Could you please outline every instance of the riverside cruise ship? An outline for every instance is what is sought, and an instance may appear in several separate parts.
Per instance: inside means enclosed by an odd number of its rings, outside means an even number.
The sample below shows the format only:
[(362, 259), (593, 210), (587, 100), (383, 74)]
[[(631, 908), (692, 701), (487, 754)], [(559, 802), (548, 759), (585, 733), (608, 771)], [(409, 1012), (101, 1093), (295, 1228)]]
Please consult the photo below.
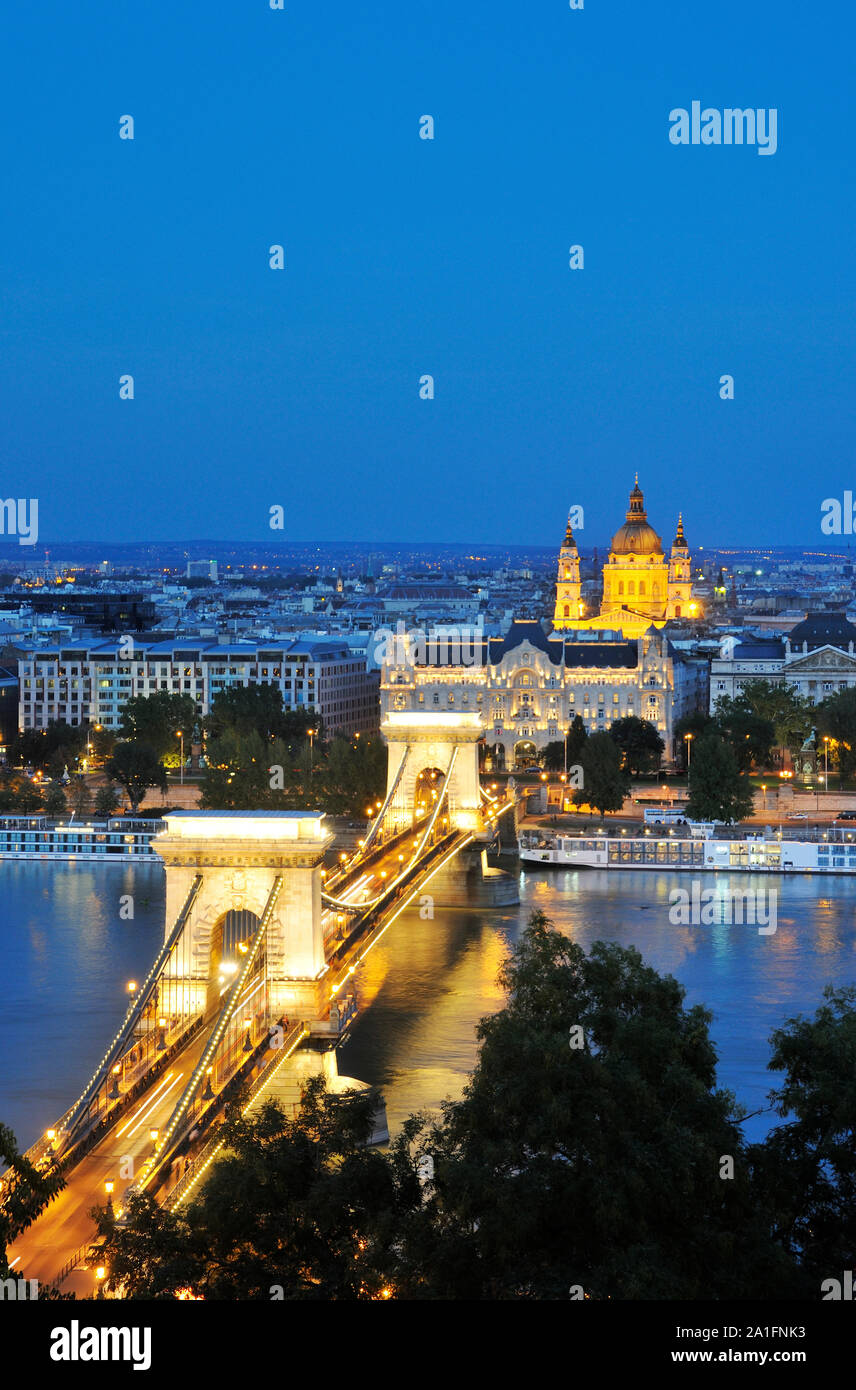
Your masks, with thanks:
[(847, 839), (785, 839), (776, 834), (730, 838), (629, 835), (564, 836), (560, 834), (548, 837), (541, 831), (522, 831), (519, 837), (519, 856), (523, 865), (615, 869), (660, 869), (702, 871), (745, 871), (779, 873), (856, 873), (856, 844), (850, 831)]
[(83, 822), (54, 822), (45, 816), (33, 815), (2, 815), (0, 819), (0, 859), (33, 860), (57, 859), (62, 860), (91, 860), (130, 861), (145, 860), (156, 857), (151, 845), (152, 838), (165, 827), (161, 820), (125, 817), (115, 817), (105, 821)]

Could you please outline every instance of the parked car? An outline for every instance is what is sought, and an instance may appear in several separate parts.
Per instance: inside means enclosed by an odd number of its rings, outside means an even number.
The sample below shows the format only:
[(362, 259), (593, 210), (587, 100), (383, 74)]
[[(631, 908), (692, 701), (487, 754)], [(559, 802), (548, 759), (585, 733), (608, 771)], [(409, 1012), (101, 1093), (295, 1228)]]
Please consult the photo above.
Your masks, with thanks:
[(808, 815), (806, 812), (796, 811), (787, 814), (787, 819), (793, 821), (808, 821)]
[(856, 821), (856, 811), (842, 811), (837, 814), (836, 821)]

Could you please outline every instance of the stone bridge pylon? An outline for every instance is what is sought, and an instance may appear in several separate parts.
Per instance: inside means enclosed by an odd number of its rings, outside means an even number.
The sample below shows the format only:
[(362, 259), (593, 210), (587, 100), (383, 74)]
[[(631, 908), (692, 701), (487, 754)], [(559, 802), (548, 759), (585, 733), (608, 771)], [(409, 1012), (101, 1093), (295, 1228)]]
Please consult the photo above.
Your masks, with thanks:
[(153, 847), (166, 866), (166, 933), (181, 911), (197, 875), (202, 878), (184, 929), (183, 949), (172, 954), (165, 971), (171, 996), (181, 999), (181, 1007), (188, 1017), (211, 1012), (218, 996), (217, 983), (235, 967), (261, 919), (278, 877), (281, 881), (264, 942), (269, 1016), (315, 1018), (321, 1009), (320, 982), (326, 966), (322, 923), (321, 862), (334, 836), (325, 828), (321, 812), (183, 811), (166, 815), (166, 830), (154, 838)]

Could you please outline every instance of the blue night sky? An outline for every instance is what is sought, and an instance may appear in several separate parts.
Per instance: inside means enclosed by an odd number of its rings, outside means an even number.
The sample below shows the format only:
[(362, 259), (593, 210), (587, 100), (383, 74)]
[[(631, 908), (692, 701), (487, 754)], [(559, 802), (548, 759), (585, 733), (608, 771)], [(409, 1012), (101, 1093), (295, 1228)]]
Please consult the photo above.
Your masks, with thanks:
[[(724, 0), (716, 5), (589, 0), (576, 12), (564, 0), (286, 1), (281, 13), (264, 0), (66, 3), (9, 6), (3, 23), (0, 281), (2, 496), (38, 496), (43, 539), (430, 540), (559, 545), (569, 505), (586, 508), (581, 544), (602, 543), (621, 522), (637, 467), (652, 521), (668, 544), (681, 505), (690, 543), (821, 543), (820, 501), (854, 485), (853, 44), (856, 28), (850, 6), (778, 0)], [(669, 111), (692, 104), (778, 109), (778, 152), (764, 158), (755, 148), (671, 146)], [(286, 271), (268, 268), (270, 244), (285, 244)], [(268, 530), (270, 505), (285, 506), (285, 532)], [(570, 244), (584, 245), (585, 270), (568, 269)], [(422, 373), (436, 377), (435, 400), (418, 399)], [(119, 400), (121, 374), (134, 374), (135, 400)], [(119, 118), (134, 115), (135, 141), (119, 140)], [(434, 142), (418, 139), (423, 113), (437, 122)], [(721, 374), (735, 376), (735, 400), (719, 399)]]

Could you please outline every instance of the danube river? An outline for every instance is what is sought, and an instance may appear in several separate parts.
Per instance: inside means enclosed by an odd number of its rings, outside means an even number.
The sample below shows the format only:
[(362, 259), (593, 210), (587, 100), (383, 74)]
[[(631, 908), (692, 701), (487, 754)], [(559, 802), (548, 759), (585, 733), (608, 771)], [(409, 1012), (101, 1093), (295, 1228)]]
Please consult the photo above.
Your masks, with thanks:
[[(720, 1056), (719, 1079), (752, 1111), (762, 1108), (773, 1077), (766, 1070), (769, 1032), (787, 1018), (817, 1008), (824, 984), (856, 983), (856, 877), (701, 875), (702, 887), (775, 888), (778, 893), (777, 931), (763, 935), (749, 925), (681, 927), (669, 923), (669, 890), (690, 885), (689, 876), (655, 871), (523, 871), (520, 906), (493, 913), (439, 910), (433, 923), (405, 913), (372, 950), (356, 978), (361, 1015), (339, 1055), (339, 1071), (382, 1086), (392, 1131), (411, 1113), (458, 1095), (476, 1056), (474, 1029), (479, 1017), (502, 1006), (496, 972), (535, 907), (586, 948), (598, 938), (636, 946), (655, 969), (673, 974), (686, 986), (688, 1003), (704, 1002), (714, 1013), (712, 1031)], [(163, 935), (164, 877), (160, 867), (5, 861), (0, 865), (0, 1121), (12, 1127), (26, 1146), (75, 1100), (102, 1056), (125, 1011), (127, 981), (145, 976)], [(746, 1135), (757, 1139), (773, 1121), (767, 1114), (746, 1123)], [(134, 920), (120, 919), (120, 897), (133, 896)]]

